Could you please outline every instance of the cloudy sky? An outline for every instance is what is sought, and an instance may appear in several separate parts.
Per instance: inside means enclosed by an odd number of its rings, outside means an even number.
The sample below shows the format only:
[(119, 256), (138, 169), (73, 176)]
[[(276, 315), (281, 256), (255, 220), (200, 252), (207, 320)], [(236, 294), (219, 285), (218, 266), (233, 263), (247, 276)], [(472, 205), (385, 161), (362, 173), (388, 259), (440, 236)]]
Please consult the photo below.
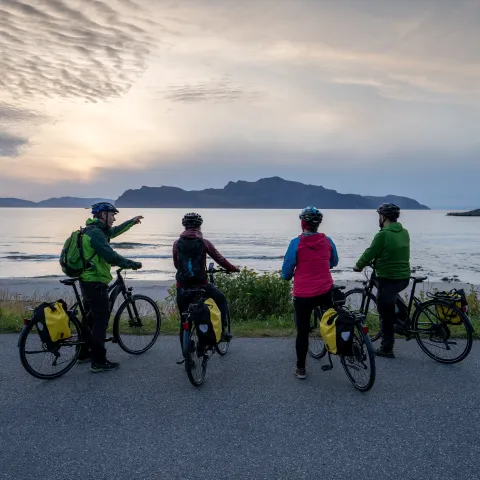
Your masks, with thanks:
[(274, 176), (320, 185), (346, 193), (407, 195), (435, 208), (467, 208), (480, 207), (480, 1), (347, 0), (0, 0), (0, 195), (38, 200), (59, 195), (117, 197), (127, 188), (168, 185), (191, 189), (223, 186), (230, 180), (256, 180), (261, 177)]

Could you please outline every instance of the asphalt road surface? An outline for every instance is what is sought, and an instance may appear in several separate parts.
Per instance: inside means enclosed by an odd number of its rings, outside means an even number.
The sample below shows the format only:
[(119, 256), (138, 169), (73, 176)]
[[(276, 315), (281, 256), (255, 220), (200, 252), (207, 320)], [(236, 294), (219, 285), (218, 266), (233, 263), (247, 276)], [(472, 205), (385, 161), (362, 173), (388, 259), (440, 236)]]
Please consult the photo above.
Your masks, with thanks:
[(190, 385), (183, 367), (175, 364), (180, 352), (177, 337), (161, 337), (147, 354), (137, 357), (127, 355), (116, 345), (109, 345), (110, 359), (121, 361), (121, 368), (115, 372), (91, 374), (87, 365), (77, 365), (60, 379), (52, 381), (37, 380), (22, 370), (16, 345), (17, 335), (0, 335), (0, 479), (77, 479), (83, 480), (164, 479), (341, 479), (464, 480), (480, 478), (480, 344), (476, 343), (470, 355), (463, 363), (451, 366), (438, 364), (424, 355), (414, 341), (398, 341), (396, 360), (377, 358), (377, 380), (371, 392), (363, 393), (353, 389), (336, 357), (333, 371), (323, 372), (320, 367), (326, 360), (308, 360), (308, 380), (302, 381), (294, 377), (294, 339), (234, 339), (227, 357), (213, 356), (209, 362), (206, 381), (199, 389)]

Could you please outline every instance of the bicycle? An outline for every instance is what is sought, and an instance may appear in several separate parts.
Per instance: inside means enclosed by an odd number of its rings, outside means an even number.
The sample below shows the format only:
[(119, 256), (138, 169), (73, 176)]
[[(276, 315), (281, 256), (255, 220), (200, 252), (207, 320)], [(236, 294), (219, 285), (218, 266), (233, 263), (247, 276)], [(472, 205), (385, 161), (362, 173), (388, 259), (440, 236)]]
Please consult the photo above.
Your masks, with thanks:
[[(192, 315), (189, 308), (182, 315), (182, 348), (183, 360), (179, 364), (184, 363), (186, 372), (189, 379), (193, 386), (198, 387), (202, 385), (205, 379), (208, 360), (216, 351), (221, 357), (227, 354), (232, 336), (231, 335), (231, 321), (230, 312), (227, 303), (227, 313), (225, 325), (222, 323), (222, 334), (220, 342), (214, 346), (206, 346), (202, 345), (199, 339), (197, 328), (192, 320)], [(184, 294), (192, 297), (190, 305), (202, 302), (207, 298), (206, 291), (204, 287), (191, 288), (183, 289)], [(221, 269), (214, 269), (214, 264), (210, 263), (207, 271), (209, 276), (209, 281), (212, 285), (216, 285), (214, 275), (216, 273), (229, 273), (225, 270)]]
[[(87, 313), (79, 293), (76, 283), (79, 279), (72, 279), (60, 280), (61, 284), (73, 287), (76, 301), (68, 310), (70, 328), (72, 336), (49, 345), (42, 343), (37, 331), (37, 323), (33, 318), (24, 318), (24, 327), (19, 337), (18, 344), (21, 363), (28, 373), (39, 379), (52, 379), (57, 378), (64, 374), (74, 366), (78, 359), (82, 345), (86, 345), (90, 334), (90, 328), (87, 321)], [(121, 294), (124, 298), (114, 317), (111, 337), (107, 338), (106, 342), (118, 343), (125, 352), (136, 355), (142, 354), (151, 348), (156, 341), (160, 332), (161, 322), (161, 316), (157, 304), (149, 297), (139, 294), (132, 294), (133, 287), (127, 287), (121, 274), (122, 269), (117, 269), (117, 279), (108, 287), (109, 297), (109, 310), (111, 315), (116, 301)], [(40, 357), (41, 353), (43, 360), (42, 364), (53, 369), (53, 373), (43, 373), (33, 363), (34, 359)], [(34, 342), (40, 340), (41, 346), (31, 351), (27, 344), (30, 339)], [(82, 318), (81, 322), (77, 317), (79, 310)], [(33, 355), (32, 361), (26, 356)]]
[[(452, 364), (464, 360), (472, 349), (474, 328), (466, 313), (455, 305), (456, 297), (449, 300), (427, 293), (430, 299), (423, 301), (415, 295), (417, 285), (427, 280), (428, 276), (411, 276), (409, 280), (413, 280), (408, 306), (398, 293), (396, 299), (396, 309), (397, 317), (395, 323), (395, 334), (405, 337), (407, 341), (415, 338), (422, 351), (431, 358), (441, 363)], [(374, 267), (369, 279), (367, 272), (365, 276), (364, 288), (355, 288), (345, 293), (347, 303), (353, 303), (353, 295), (361, 295), (360, 306), (353, 309), (365, 314), (367, 323), (376, 323), (380, 324), (381, 320), (378, 313), (368, 311), (371, 303), (377, 307), (377, 300), (373, 290), (376, 285), (376, 275)], [(449, 315), (457, 316), (462, 320), (458, 325), (450, 323), (440, 317), (438, 312), (448, 308)], [(460, 340), (467, 340), (463, 349), (457, 356), (447, 358), (440, 356), (442, 351), (452, 352), (456, 346), (460, 344)], [(377, 341), (381, 335), (380, 329), (377, 334), (372, 338), (372, 342)]]
[[(368, 334), (368, 327), (364, 324), (365, 318), (364, 313), (348, 311), (352, 316), (354, 321), (353, 340), (352, 350), (353, 354), (350, 356), (339, 355), (342, 366), (348, 378), (355, 388), (363, 392), (370, 390), (374, 385), (376, 374), (375, 355), (373, 349), (372, 343)], [(311, 319), (310, 328), (308, 353), (312, 358), (319, 359), (323, 358), (327, 353), (327, 348), (323, 339), (320, 333), (320, 321), (326, 310), (319, 306), (314, 309)], [(345, 303), (345, 295), (341, 292), (347, 287), (343, 286), (333, 285), (331, 290), (333, 303), (336, 309), (343, 308)], [(320, 366), (324, 372), (333, 369), (333, 365), (330, 352), (328, 352), (328, 356), (329, 364)], [(354, 374), (354, 373), (364, 374), (364, 380), (357, 379)]]

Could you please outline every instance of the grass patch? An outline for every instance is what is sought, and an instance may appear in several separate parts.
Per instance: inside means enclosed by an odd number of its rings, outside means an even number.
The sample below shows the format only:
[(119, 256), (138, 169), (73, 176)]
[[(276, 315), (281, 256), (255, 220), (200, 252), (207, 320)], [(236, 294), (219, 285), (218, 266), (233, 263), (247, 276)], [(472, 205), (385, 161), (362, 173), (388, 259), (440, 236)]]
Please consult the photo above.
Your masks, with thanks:
[[(236, 275), (217, 274), (216, 278), (218, 286), (225, 294), (229, 302), (232, 321), (232, 333), (237, 337), (261, 337), (290, 336), (295, 334), (295, 328), (293, 318), (293, 307), (291, 295), (291, 283), (281, 279), (279, 272), (265, 273), (261, 274), (246, 268)], [(32, 316), (29, 307), (34, 307), (45, 301), (53, 301), (58, 298), (52, 295), (42, 296), (34, 293), (29, 299), (24, 297), (0, 290), (0, 333), (20, 332), (23, 327), (23, 318)], [(166, 298), (162, 302), (157, 302), (162, 316), (161, 335), (177, 335), (179, 331), (179, 320), (175, 298), (176, 291), (173, 284)], [(467, 295), (469, 306), (469, 316), (476, 330), (475, 336), (479, 338), (480, 330), (480, 300), (473, 286), (471, 290)], [(373, 314), (368, 316), (367, 322), (372, 336), (378, 331), (378, 315)], [(63, 298), (69, 306), (74, 302), (73, 291), (70, 297)], [(421, 292), (418, 296), (423, 300)]]

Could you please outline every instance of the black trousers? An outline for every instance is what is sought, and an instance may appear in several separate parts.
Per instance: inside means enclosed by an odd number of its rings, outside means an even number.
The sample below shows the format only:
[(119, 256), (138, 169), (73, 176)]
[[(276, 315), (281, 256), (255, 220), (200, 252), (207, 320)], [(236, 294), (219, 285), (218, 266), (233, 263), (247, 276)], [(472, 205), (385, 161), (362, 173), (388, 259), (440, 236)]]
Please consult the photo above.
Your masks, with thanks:
[(294, 297), (293, 304), (294, 302), (295, 319), (297, 331), (296, 344), (297, 364), (297, 368), (305, 368), (306, 357), (308, 352), (310, 327), (310, 322), (314, 308), (319, 305), (324, 311), (333, 306), (331, 291), (327, 293), (319, 296), (302, 298), (300, 297)]
[(409, 283), (409, 279), (395, 280), (378, 277), (376, 280), (377, 290), (377, 306), (380, 319), (380, 327), (382, 335), (382, 346), (386, 351), (393, 349), (395, 338), (394, 325), (396, 316), (395, 311), (396, 298), (397, 294), (406, 288)]
[(87, 316), (86, 320), (91, 330), (91, 336), (87, 340), (91, 343), (92, 355), (92, 363), (96, 363), (100, 364), (105, 363), (106, 359), (105, 339), (110, 315), (109, 308), (108, 285), (100, 282), (80, 282), (80, 285)]
[[(222, 323), (224, 325), (226, 324), (227, 312), (227, 301), (225, 296), (222, 291), (212, 284), (208, 284), (204, 286), (206, 290), (206, 294), (215, 301), (221, 313)], [(193, 300), (193, 296), (189, 294), (185, 294), (182, 288), (177, 288), (177, 305), (179, 310), (180, 316), (180, 321), (181, 323), (181, 316), (188, 308), (190, 304)], [(183, 334), (182, 325), (180, 324), (180, 343), (183, 349)]]

